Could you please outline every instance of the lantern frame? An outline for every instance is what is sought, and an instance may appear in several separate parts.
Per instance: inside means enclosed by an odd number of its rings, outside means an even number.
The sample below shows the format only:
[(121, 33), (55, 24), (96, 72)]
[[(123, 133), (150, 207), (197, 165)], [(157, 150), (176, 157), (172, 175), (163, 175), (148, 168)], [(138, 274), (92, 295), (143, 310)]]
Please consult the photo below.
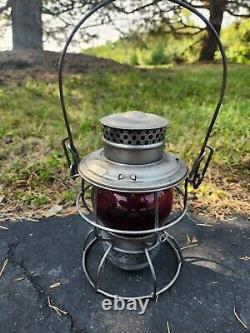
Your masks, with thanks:
[[(93, 215), (86, 204), (85, 195), (88, 186), (96, 186), (103, 187), (98, 183), (94, 184), (93, 180), (81, 174), (80, 161), (79, 153), (75, 147), (64, 100), (63, 83), (63, 68), (66, 53), (71, 42), (76, 33), (86, 20), (99, 10), (105, 6), (113, 3), (116, 0), (104, 0), (88, 12), (77, 24), (69, 36), (60, 57), (58, 75), (60, 97), (61, 105), (68, 136), (63, 142), (63, 147), (72, 178), (82, 177), (82, 189), (77, 198), (76, 203), (79, 214), (85, 221), (93, 227), (87, 236), (84, 246), (83, 257), (83, 268), (86, 276), (89, 282), (96, 291), (108, 297), (117, 297), (117, 296), (99, 287), (100, 275), (105, 261), (115, 248), (115, 237), (138, 237), (142, 239), (151, 235), (156, 235), (156, 243), (151, 247), (145, 246), (140, 249), (140, 253), (144, 253), (151, 272), (153, 284), (153, 292), (142, 296), (131, 297), (121, 296), (125, 300), (152, 298), (156, 300), (158, 296), (172, 286), (179, 274), (182, 264), (182, 258), (181, 251), (173, 237), (168, 234), (167, 229), (179, 222), (187, 212), (188, 204), (188, 186), (189, 182), (196, 190), (201, 185), (213, 155), (213, 149), (208, 143), (222, 104), (225, 93), (227, 77), (227, 62), (224, 49), (218, 34), (213, 26), (206, 17), (197, 10), (190, 4), (183, 0), (168, 0), (171, 2), (185, 8), (197, 16), (203, 21), (214, 36), (217, 42), (222, 57), (223, 73), (219, 96), (216, 106), (200, 150), (192, 166), (190, 173), (186, 172), (182, 177), (177, 177), (176, 181), (165, 186), (165, 188), (176, 188), (183, 198), (183, 208), (180, 213), (171, 220), (166, 222), (163, 226), (159, 226), (158, 209), (158, 198), (157, 193), (160, 189), (156, 187), (147, 191), (154, 192), (155, 207), (155, 228), (146, 230), (122, 230), (107, 227), (98, 222), (96, 207)], [(163, 288), (157, 289), (157, 280), (153, 264), (150, 255), (155, 248), (163, 244), (168, 244), (175, 254), (177, 261), (177, 265), (176, 272), (172, 279)], [(92, 248), (98, 241), (105, 243), (106, 248), (98, 266), (95, 282), (90, 275), (87, 266), (87, 258), (89, 253)], [(184, 192), (181, 191), (178, 184), (184, 181)], [(107, 188), (116, 192), (122, 192), (121, 187), (118, 191), (116, 188)], [(81, 206), (83, 204), (89, 213), (84, 213)], [(145, 191), (136, 190), (134, 193), (144, 193)], [(91, 183), (85, 188), (85, 180)], [(112, 237), (108, 239), (105, 238), (106, 233)], [(118, 252), (123, 252), (120, 247)], [(95, 200), (99, 199), (95, 195)]]
[[(183, 207), (181, 211), (178, 215), (169, 221), (165, 220), (162, 227), (159, 227), (158, 212), (158, 198), (157, 193), (160, 191), (154, 192), (155, 222), (155, 228), (146, 230), (125, 230), (110, 228), (101, 224), (100, 220), (98, 224), (97, 211), (97, 205), (94, 205), (94, 212), (92, 213), (85, 200), (85, 194), (86, 190), (81, 191), (77, 198), (77, 209), (80, 216), (89, 224), (93, 227), (89, 232), (85, 240), (82, 259), (82, 264), (85, 275), (90, 284), (95, 290), (97, 292), (107, 297), (114, 298), (118, 297), (127, 301), (137, 299), (148, 299), (157, 300), (157, 297), (170, 288), (176, 281), (180, 273), (183, 262), (181, 251), (175, 239), (167, 231), (167, 229), (173, 226), (183, 219), (188, 209), (188, 176), (184, 181), (184, 192), (177, 186), (171, 187), (177, 190), (179, 194), (183, 197)], [(148, 266), (152, 277), (152, 292), (139, 296), (124, 296), (115, 294), (100, 287), (99, 283), (102, 270), (107, 259), (112, 251), (117, 251), (119, 256), (122, 251), (120, 248), (116, 249), (116, 244), (113, 237), (107, 237), (107, 235), (115, 235), (116, 238), (131, 237), (137, 236), (142, 237), (153, 235), (156, 237), (156, 242), (152, 244), (147, 245), (145, 241), (145, 247), (137, 251), (129, 250), (124, 251), (126, 256), (132, 255), (133, 256), (144, 255), (147, 260), (141, 267), (136, 266), (136, 269), (140, 269)], [(160, 248), (161, 244), (168, 245), (175, 257), (177, 265), (174, 275), (163, 287), (157, 288), (157, 277), (154, 266), (153, 260), (155, 256)], [(94, 279), (91, 275), (88, 268), (88, 257), (92, 248), (97, 242), (106, 243), (106, 250), (105, 248), (97, 268), (96, 278)], [(88, 213), (84, 213), (81, 207), (81, 201)], [(94, 185), (88, 185), (86, 188), (83, 184), (84, 189)], [(126, 269), (126, 263), (124, 266), (119, 268)], [(155, 248), (157, 252), (154, 253)]]
[[(151, 229), (143, 230), (126, 230), (116, 229), (105, 226), (98, 222), (97, 213), (97, 205), (95, 205), (95, 209), (92, 213), (86, 202), (85, 197), (86, 189), (83, 184), (83, 189), (79, 193), (76, 200), (76, 205), (79, 215), (89, 224), (93, 227), (105, 232), (114, 233), (120, 235), (136, 236), (137, 235), (149, 235), (149, 234), (162, 232), (178, 223), (185, 215), (187, 211), (188, 207), (188, 177), (186, 177), (185, 182), (184, 188), (184, 192), (177, 186), (169, 187), (177, 190), (177, 192), (183, 196), (183, 208), (179, 214), (171, 220), (167, 222), (168, 216), (165, 221), (161, 227), (158, 224), (158, 198), (157, 194), (159, 190), (152, 192), (156, 195), (154, 195), (155, 219), (154, 217), (155, 223), (155, 228)], [(84, 207), (88, 212), (88, 214), (84, 213), (81, 206), (81, 200)], [(95, 198), (96, 201), (99, 198)]]
[[(161, 288), (157, 289), (157, 278), (152, 260), (150, 256), (150, 249), (145, 247), (145, 254), (152, 277), (153, 287), (153, 292), (140, 296), (123, 296), (115, 294), (100, 288), (99, 284), (100, 278), (100, 274), (107, 258), (110, 252), (113, 248), (113, 245), (111, 243), (103, 255), (98, 266), (96, 280), (94, 281), (89, 272), (87, 266), (87, 259), (89, 252), (94, 244), (99, 241), (104, 241), (96, 231), (95, 229), (91, 229), (86, 238), (84, 245), (82, 260), (82, 266), (86, 277), (90, 284), (95, 290), (97, 292), (107, 297), (112, 298), (119, 298), (128, 301), (130, 300), (149, 299), (156, 301), (159, 295), (160, 295), (173, 286), (178, 277), (180, 273), (183, 262), (183, 258), (178, 244), (174, 238), (169, 234), (165, 231), (161, 234), (160, 243), (169, 246), (173, 252), (176, 258), (177, 263), (177, 267), (173, 277)], [(94, 238), (90, 240), (90, 236), (94, 235)]]

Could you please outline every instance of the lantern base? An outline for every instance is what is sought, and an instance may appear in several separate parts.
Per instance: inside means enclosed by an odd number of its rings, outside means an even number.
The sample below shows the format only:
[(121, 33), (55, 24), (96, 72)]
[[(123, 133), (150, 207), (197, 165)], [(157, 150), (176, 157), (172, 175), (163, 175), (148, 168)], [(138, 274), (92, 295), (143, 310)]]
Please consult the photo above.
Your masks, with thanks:
[(152, 261), (159, 251), (160, 247), (160, 243), (159, 238), (157, 234), (152, 234), (141, 236), (134, 237), (122, 235), (119, 235), (102, 231), (101, 233), (104, 241), (103, 244), (104, 250), (107, 251), (111, 242), (113, 246), (109, 253), (108, 258), (112, 264), (124, 270), (133, 271), (142, 269), (148, 266), (148, 260), (145, 252), (146, 247)]
[[(174, 238), (165, 231), (158, 235), (156, 242), (148, 246), (145, 242), (144, 245), (144, 257), (142, 258), (138, 257), (134, 263), (135, 258), (133, 253), (133, 259), (126, 257), (122, 259), (126, 252), (122, 252), (122, 257), (120, 250), (116, 253), (115, 241), (107, 238), (102, 238), (108, 236), (98, 232), (96, 229), (92, 229), (87, 236), (84, 246), (82, 262), (84, 272), (88, 281), (95, 290), (107, 297), (114, 298), (120, 298), (125, 300), (140, 299), (152, 299), (157, 300), (158, 296), (170, 288), (175, 282), (179, 276), (183, 260), (182, 259), (181, 251)], [(108, 259), (114, 265), (126, 270), (132, 270), (141, 269), (147, 266), (150, 268), (152, 279), (152, 289), (153, 291), (141, 296), (120, 296), (116, 293), (112, 293), (103, 289), (99, 285), (101, 272), (107, 260)], [(175, 273), (171, 280), (158, 290), (157, 278), (152, 260), (158, 252), (161, 245), (162, 244), (168, 245), (175, 255), (177, 266)], [(102, 256), (96, 272), (96, 277), (95, 279), (90, 275), (87, 258), (94, 246), (99, 241), (103, 242), (104, 246), (104, 252)], [(152, 237), (156, 235), (149, 235)], [(140, 262), (137, 260), (143, 260)]]

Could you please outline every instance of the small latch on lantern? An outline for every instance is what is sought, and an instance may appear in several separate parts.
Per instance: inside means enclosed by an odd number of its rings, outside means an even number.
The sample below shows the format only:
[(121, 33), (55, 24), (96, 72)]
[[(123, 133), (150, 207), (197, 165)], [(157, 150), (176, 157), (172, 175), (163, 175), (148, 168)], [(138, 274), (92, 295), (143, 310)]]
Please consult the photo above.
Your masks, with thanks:
[(63, 147), (67, 162), (70, 172), (71, 177), (76, 178), (79, 176), (78, 171), (78, 166), (80, 159), (77, 151), (74, 145), (71, 143), (69, 138), (67, 138), (62, 141), (62, 143)]
[[(201, 184), (203, 180), (207, 170), (212, 158), (214, 151), (212, 147), (208, 145), (207, 145), (203, 153), (199, 155), (195, 162), (193, 167), (189, 176), (190, 181), (192, 184), (194, 189), (197, 189)], [(202, 161), (205, 159), (206, 158), (205, 164), (204, 165), (202, 169), (201, 165)]]

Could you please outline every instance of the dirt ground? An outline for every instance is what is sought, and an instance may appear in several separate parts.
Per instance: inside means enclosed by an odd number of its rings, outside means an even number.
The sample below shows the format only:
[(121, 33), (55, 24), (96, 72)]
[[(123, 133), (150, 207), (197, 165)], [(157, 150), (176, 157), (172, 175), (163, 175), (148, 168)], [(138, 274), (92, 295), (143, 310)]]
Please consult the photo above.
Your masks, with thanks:
[[(8, 51), (0, 52), (0, 85), (17, 84), (17, 85), (22, 84), (23, 80), (28, 77), (35, 79), (40, 79), (51, 82), (57, 80), (57, 76), (58, 64), (60, 56), (59, 52), (28, 50), (16, 50), (12, 51)], [(72, 74), (78, 74), (102, 71), (107, 70), (116, 72), (125, 71), (131, 66), (117, 63), (115, 61), (82, 54), (68, 53), (65, 59), (65, 73)]]

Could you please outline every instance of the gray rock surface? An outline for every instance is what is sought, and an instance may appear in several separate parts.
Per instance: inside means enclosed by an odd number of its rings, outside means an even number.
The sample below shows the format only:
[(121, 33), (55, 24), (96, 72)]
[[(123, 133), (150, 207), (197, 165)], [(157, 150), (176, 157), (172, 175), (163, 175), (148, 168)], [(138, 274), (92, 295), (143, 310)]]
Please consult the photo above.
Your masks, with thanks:
[[(82, 270), (81, 260), (84, 238), (89, 228), (78, 216), (63, 218), (51, 218), (35, 222), (8, 222), (0, 224), (9, 228), (8, 230), (0, 229), (0, 270), (5, 259), (8, 258), (8, 263), (0, 279), (0, 333), (81, 333), (85, 332), (102, 333), (134, 332), (143, 333), (168, 333), (167, 322), (172, 333), (239, 333), (248, 331), (235, 319), (233, 309), (235, 305), (237, 313), (245, 324), (250, 328), (250, 262), (239, 259), (250, 255), (250, 233), (249, 222), (241, 218), (226, 222), (213, 222), (212, 227), (198, 225), (192, 220), (186, 218), (170, 231), (177, 239), (181, 247), (187, 246), (187, 234), (191, 239), (195, 235), (199, 245), (182, 250), (185, 260), (181, 274), (175, 285), (158, 299), (158, 303), (150, 302), (145, 315), (139, 315), (138, 311), (103, 311), (101, 304), (104, 297), (96, 293), (86, 280)], [(110, 290), (135, 294), (151, 286), (149, 270), (129, 274), (107, 264), (103, 273), (101, 283)], [(155, 262), (160, 284), (173, 273), (174, 261), (171, 253), (163, 247)], [(100, 250), (97, 246), (89, 258), (90, 265), (93, 270), (96, 266)], [(68, 313), (59, 316), (48, 304), (48, 296), (53, 304)], [(50, 286), (58, 281), (62, 284), (58, 287), (51, 290)]]

